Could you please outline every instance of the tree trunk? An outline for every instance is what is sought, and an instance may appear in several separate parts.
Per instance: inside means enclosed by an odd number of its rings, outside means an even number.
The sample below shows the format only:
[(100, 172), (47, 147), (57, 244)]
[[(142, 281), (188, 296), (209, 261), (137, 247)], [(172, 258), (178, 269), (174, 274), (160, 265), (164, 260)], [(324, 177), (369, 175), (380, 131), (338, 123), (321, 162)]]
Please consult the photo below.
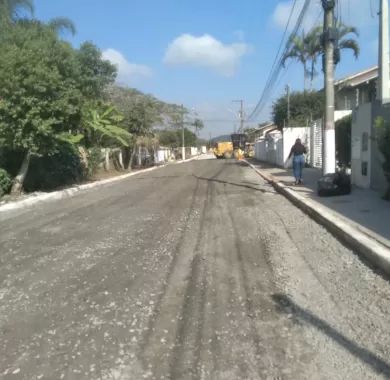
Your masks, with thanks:
[(80, 158), (81, 161), (83, 165), (85, 170), (89, 169), (88, 168), (89, 163), (88, 160), (88, 152), (83, 146), (79, 146), (78, 149), (79, 154)]
[(31, 158), (31, 153), (27, 152), (17, 175), (14, 180), (11, 192), (12, 195), (17, 195), (22, 193), (23, 187), (24, 182), (27, 175)]
[(131, 149), (128, 147), (124, 148), (123, 148), (122, 152), (123, 156), (124, 169), (127, 170), (131, 169), (130, 165), (131, 153)]
[(312, 92), (313, 88), (314, 74), (315, 69), (315, 65), (314, 60), (312, 60), (311, 65), (310, 82), (310, 89)]
[(110, 149), (106, 148), (105, 151), (105, 170), (108, 171), (109, 171), (110, 167)]
[(141, 151), (141, 146), (139, 146), (138, 149), (138, 166), (141, 167), (142, 165), (142, 158), (141, 154), (142, 150)]
[(137, 146), (138, 145), (134, 144), (132, 152), (130, 159), (129, 166), (130, 172), (132, 169), (133, 164), (137, 149)]
[(307, 70), (307, 66), (308, 65), (304, 64), (304, 91), (306, 92), (308, 88), (308, 79)]
[(118, 157), (119, 165), (122, 170), (124, 169), (124, 165), (123, 158), (122, 150), (121, 149), (118, 153)]

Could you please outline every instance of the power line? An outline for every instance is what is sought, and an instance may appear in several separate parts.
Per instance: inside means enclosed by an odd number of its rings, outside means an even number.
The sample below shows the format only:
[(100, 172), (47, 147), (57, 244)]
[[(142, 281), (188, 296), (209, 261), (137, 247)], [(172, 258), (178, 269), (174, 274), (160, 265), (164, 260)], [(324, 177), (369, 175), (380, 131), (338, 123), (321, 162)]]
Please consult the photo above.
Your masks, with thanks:
[(297, 0), (295, 0), (291, 9), (289, 17), (280, 44), (276, 55), (273, 64), (271, 68), (270, 75), (266, 83), (266, 85), (262, 96), (259, 102), (256, 106), (254, 110), (248, 119), (250, 120), (254, 114), (257, 110), (261, 102), (265, 92), (270, 85), (273, 77), (272, 73), (273, 74), (275, 71), (277, 61), (279, 66), (281, 62), (281, 58), (280, 53), (288, 31), (292, 17), (294, 13), (297, 2)]
[[(291, 47), (293, 40), (296, 36), (302, 24), (308, 8), (310, 4), (310, 0), (305, 0), (304, 4), (297, 20), (292, 33), (286, 44), (282, 55), (276, 57), (277, 64), (271, 71), (260, 99), (255, 108), (247, 120), (253, 121), (259, 114), (264, 108), (270, 96), (283, 66), (283, 58), (288, 51)], [(293, 8), (290, 15), (289, 20), (291, 21)], [(289, 25), (288, 23), (286, 28), (287, 30)]]
[(279, 55), (281, 51), (284, 41), (286, 37), (291, 20), (297, 3), (297, 0), (294, 0), (293, 6), (292, 7), (290, 13), (285, 29), (276, 55), (272, 66), (270, 71), (274, 70), (276, 64), (278, 60)]
[(283, 54), (280, 56), (277, 67), (274, 71), (270, 73), (270, 76), (262, 95), (261, 99), (255, 109), (250, 116), (249, 119), (252, 120), (262, 111), (269, 97), (272, 92), (274, 85), (278, 77), (283, 66), (283, 58), (290, 48), (293, 42), (293, 40), (296, 36), (300, 28), (302, 23), (308, 7), (310, 4), (310, 0), (305, 0), (305, 2), (300, 13), (290, 37), (286, 44)]

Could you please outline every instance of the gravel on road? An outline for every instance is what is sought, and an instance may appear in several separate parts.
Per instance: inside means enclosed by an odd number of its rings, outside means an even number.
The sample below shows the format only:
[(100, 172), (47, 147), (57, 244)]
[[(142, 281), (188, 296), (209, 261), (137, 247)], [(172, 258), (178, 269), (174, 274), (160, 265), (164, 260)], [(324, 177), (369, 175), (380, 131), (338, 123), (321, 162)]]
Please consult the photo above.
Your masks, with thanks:
[(376, 273), (330, 234), (277, 193), (251, 169), (242, 163), (234, 160), (200, 160), (178, 165), (173, 165), (79, 194), (75, 197), (0, 214), (0, 379), (64, 379), (68, 380), (187, 379), (390, 379), (390, 280)]

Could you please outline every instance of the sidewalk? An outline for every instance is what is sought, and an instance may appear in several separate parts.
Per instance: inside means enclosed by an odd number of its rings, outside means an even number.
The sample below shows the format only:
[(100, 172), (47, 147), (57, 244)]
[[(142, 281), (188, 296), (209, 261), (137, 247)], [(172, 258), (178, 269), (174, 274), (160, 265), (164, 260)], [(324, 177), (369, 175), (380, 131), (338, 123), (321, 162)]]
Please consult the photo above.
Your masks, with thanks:
[(319, 197), (317, 194), (317, 181), (323, 175), (319, 169), (309, 168), (304, 169), (304, 185), (294, 186), (293, 184), (295, 180), (292, 174), (292, 170), (280, 168), (271, 167), (264, 163), (260, 163), (255, 161), (250, 161), (263, 172), (271, 175), (278, 181), (289, 187), (303, 196), (310, 198), (333, 210), (335, 212), (355, 223), (359, 224), (374, 233), (390, 241), (390, 202), (384, 201), (378, 193), (372, 190), (360, 189), (355, 187), (350, 195), (345, 196), (325, 197)]
[(328, 228), (336, 231), (338, 236), (351, 243), (354, 248), (367, 256), (378, 255), (379, 259), (375, 257), (374, 262), (381, 262), (385, 261), (386, 271), (390, 270), (390, 202), (383, 200), (377, 192), (371, 190), (361, 189), (354, 187), (350, 195), (330, 197), (318, 197), (317, 192), (317, 181), (323, 175), (319, 169), (309, 168), (304, 168), (304, 185), (294, 185), (295, 180), (290, 169), (279, 168), (270, 166), (271, 165), (251, 159), (247, 161), (266, 179), (273, 183), (274, 187), (286, 196), (300, 207), (305, 209), (311, 215), (315, 214), (317, 220), (324, 223)]

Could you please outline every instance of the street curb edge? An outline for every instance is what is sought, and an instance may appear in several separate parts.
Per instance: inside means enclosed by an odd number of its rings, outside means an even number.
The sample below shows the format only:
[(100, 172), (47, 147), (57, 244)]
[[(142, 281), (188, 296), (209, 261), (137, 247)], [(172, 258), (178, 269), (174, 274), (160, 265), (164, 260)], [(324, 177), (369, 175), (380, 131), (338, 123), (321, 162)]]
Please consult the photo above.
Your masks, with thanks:
[(346, 245), (351, 248), (371, 262), (380, 268), (390, 276), (390, 252), (389, 248), (355, 228), (328, 211), (326, 207), (308, 199), (304, 199), (301, 195), (297, 194), (286, 186), (278, 181), (272, 176), (266, 174), (257, 169), (254, 165), (245, 160), (246, 164), (252, 168), (253, 170), (274, 187), (276, 191), (285, 196), (287, 199), (317, 222), (322, 225), (327, 229)]
[[(48, 201), (53, 201), (72, 197), (83, 191), (99, 187), (123, 180), (136, 175), (156, 170), (167, 166), (170, 164), (164, 164), (162, 165), (153, 167), (110, 178), (72, 187), (61, 190), (35, 195), (37, 196), (32, 195), (25, 199), (7, 203), (0, 205), (0, 213), (10, 211), (21, 209), (25, 207), (34, 205), (41, 202)], [(192, 161), (197, 160), (199, 156), (182, 161), (176, 161), (172, 164), (180, 164)]]

